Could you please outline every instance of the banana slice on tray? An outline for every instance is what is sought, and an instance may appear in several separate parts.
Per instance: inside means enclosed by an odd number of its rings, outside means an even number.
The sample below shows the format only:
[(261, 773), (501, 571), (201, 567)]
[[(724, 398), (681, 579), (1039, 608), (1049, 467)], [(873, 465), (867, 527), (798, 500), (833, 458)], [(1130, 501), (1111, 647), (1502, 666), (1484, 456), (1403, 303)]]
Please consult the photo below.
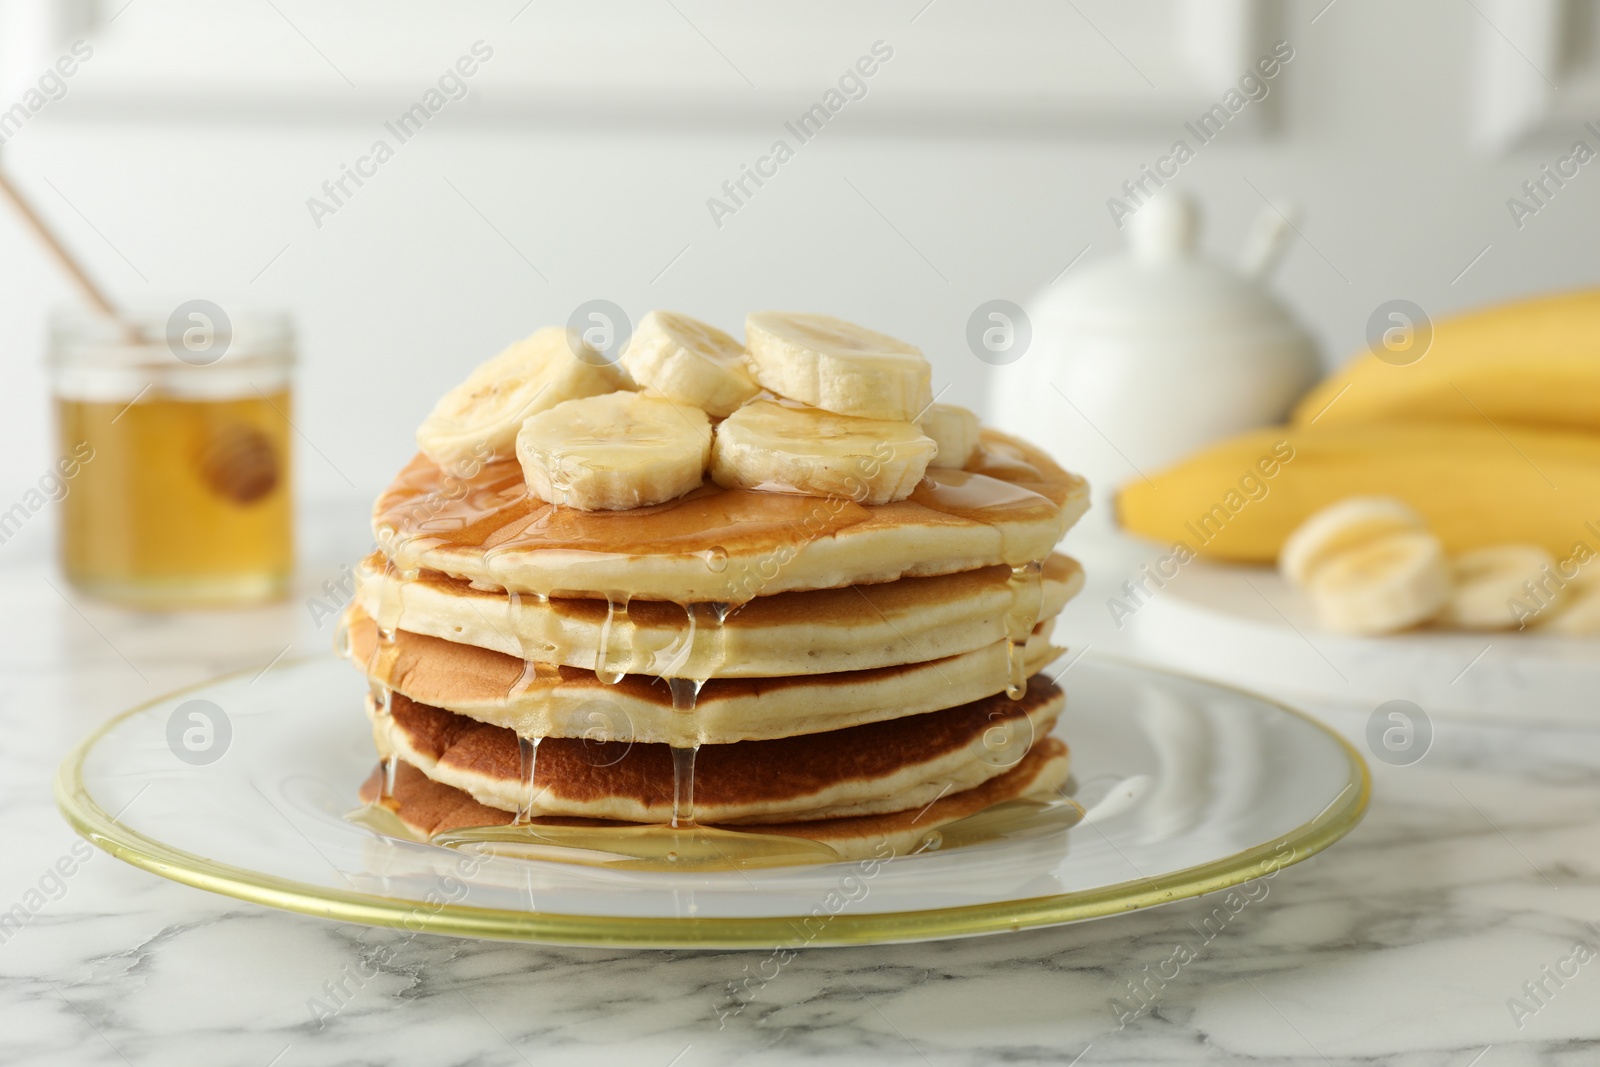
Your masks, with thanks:
[(920, 482), (935, 451), (935, 442), (910, 422), (851, 417), (780, 401), (758, 400), (741, 407), (718, 426), (711, 461), (711, 477), (717, 484), (729, 488), (759, 489), (826, 497), (845, 497), (864, 504), (882, 504), (908, 497)]
[(549, 503), (586, 510), (622, 510), (662, 503), (676, 498), (700, 486), (711, 449), (712, 433), (709, 417), (700, 408), (641, 393), (617, 392), (571, 400), (527, 418), (516, 438), (516, 450), (530, 492)]
[(746, 365), (744, 345), (723, 331), (684, 315), (660, 310), (647, 313), (640, 321), (620, 359), (623, 366), (638, 384), (649, 388), (671, 400), (696, 406), (716, 417), (726, 417), (761, 391)]
[(1329, 629), (1353, 635), (1377, 635), (1405, 630), (1434, 618), (1450, 597), (1451, 573), (1439, 540), (1424, 530), (1396, 532), (1350, 547), (1325, 560), (1312, 573), (1305, 588), (1320, 619)]
[(930, 365), (918, 348), (892, 337), (827, 315), (766, 311), (749, 314), (746, 320), (746, 342), (752, 374), (761, 386), (782, 397), (839, 414), (906, 423), (914, 422), (932, 402)]
[(1541, 631), (1568, 636), (1582, 636), (1600, 633), (1600, 564), (1590, 562), (1562, 591), (1556, 602), (1545, 609), (1535, 624)]
[(1391, 497), (1364, 496), (1347, 498), (1312, 515), (1285, 540), (1279, 555), (1279, 569), (1288, 581), (1298, 586), (1305, 586), (1319, 567), (1346, 550), (1391, 534), (1427, 530), (1426, 521), (1404, 502)]
[(929, 466), (936, 469), (963, 469), (978, 446), (980, 437), (980, 421), (977, 415), (966, 408), (951, 404), (932, 403), (918, 422), (921, 430), (937, 444), (937, 453)]
[(474, 460), (482, 462), (513, 456), (516, 440), (524, 419), (570, 400), (609, 393), (625, 387), (626, 377), (599, 353), (574, 336), (570, 343), (567, 329), (550, 326), (514, 343), (473, 370), (463, 382), (445, 394), (415, 433), (419, 448), (438, 464), (447, 468)]
[(1518, 628), (1525, 612), (1519, 612), (1516, 605), (1528, 599), (1525, 583), (1540, 583), (1554, 566), (1553, 557), (1541, 546), (1512, 544), (1485, 547), (1463, 553), (1453, 561), (1454, 590), (1439, 620), (1444, 624), (1462, 629), (1493, 630)]

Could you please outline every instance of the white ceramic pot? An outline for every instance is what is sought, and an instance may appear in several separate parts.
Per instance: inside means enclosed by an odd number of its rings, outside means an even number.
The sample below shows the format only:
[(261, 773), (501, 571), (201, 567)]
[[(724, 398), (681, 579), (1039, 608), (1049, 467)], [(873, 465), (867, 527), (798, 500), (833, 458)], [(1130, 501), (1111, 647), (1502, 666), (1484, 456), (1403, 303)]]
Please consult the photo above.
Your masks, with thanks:
[(1274, 211), (1256, 235), (1252, 269), (1241, 271), (1196, 256), (1197, 212), (1191, 200), (1165, 194), (1145, 204), (1129, 220), (1129, 252), (1086, 267), (1037, 297), (1027, 311), (1032, 325), (1032, 344), (1016, 362), (996, 369), (990, 405), (991, 420), (1048, 448), (1064, 466), (1087, 475), (1093, 487), (1098, 527), (1105, 524), (1115, 489), (1133, 479), (1152, 474), (1210, 442), (1281, 420), (1320, 374), (1315, 342), (1259, 280), (1273, 260), (1288, 222)]

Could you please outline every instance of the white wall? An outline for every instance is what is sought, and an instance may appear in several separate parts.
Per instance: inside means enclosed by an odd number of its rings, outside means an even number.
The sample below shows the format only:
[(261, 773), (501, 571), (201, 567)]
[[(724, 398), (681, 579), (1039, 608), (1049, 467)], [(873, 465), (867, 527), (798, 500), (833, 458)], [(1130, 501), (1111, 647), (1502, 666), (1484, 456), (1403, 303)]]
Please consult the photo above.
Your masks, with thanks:
[[(615, 115), (575, 124), (528, 116), (443, 115), (317, 230), (304, 200), (373, 139), (376, 112), (313, 104), (249, 110), (238, 120), (200, 108), (116, 108), (117, 80), (86, 64), (72, 90), (97, 106), (46, 108), (2, 150), (3, 163), (123, 302), (162, 311), (187, 298), (293, 310), (302, 336), (296, 421), (311, 445), (297, 454), (304, 500), (371, 495), (410, 453), (410, 432), (438, 393), (506, 341), (539, 325), (564, 321), (577, 302), (603, 296), (629, 309), (674, 306), (737, 330), (746, 309), (823, 309), (920, 342), (954, 397), (979, 402), (989, 368), (968, 353), (962, 334), (971, 308), (996, 295), (1024, 303), (1088, 243), (1099, 256), (1120, 244), (1104, 201), (1181, 131), (1146, 117), (1120, 136), (1073, 126), (992, 133), (982, 118), (955, 126), (875, 123), (846, 112), (718, 230), (704, 201), (767, 146), (788, 108), (715, 122), (633, 127)], [(1207, 208), (1205, 245), (1231, 257), (1261, 203), (1252, 185), (1305, 206), (1304, 226), (1275, 284), (1337, 360), (1357, 347), (1370, 310), (1387, 299), (1406, 296), (1436, 313), (1543, 289), (1593, 284), (1600, 269), (1591, 241), (1600, 224), (1600, 175), (1585, 170), (1519, 232), (1504, 203), (1556, 151), (1545, 147), (1497, 153), (1479, 147), (1477, 99), (1496, 40), (1477, 8), (1451, 0), (1394, 4), (1373, 0), (1286, 4), (1271, 35), (1291, 40), (1297, 56), (1274, 85), (1279, 132), (1265, 138), (1231, 130), (1201, 152), (1179, 179)], [(53, 457), (43, 358), (43, 316), (73, 296), (18, 223), (0, 212), (0, 336), (5, 337), (0, 500), (15, 499)], [(905, 57), (946, 18), (971, 18), (958, 0), (941, 0), (910, 23), (922, 2), (872, 9)], [(507, 39), (552, 48), (536, 9), (502, 26), (521, 3), (472, 9)], [(382, 40), (349, 29), (320, 45), (350, 64)], [(107, 31), (101, 55), (109, 72), (121, 21), (160, 17), (164, 0), (139, 0)], [(680, 26), (670, 45), (699, 70), (721, 62)], [(855, 25), (821, 63), (826, 70), (869, 45)], [(470, 41), (440, 40), (417, 69), (443, 68)], [(858, 107), (895, 108), (891, 69)], [(1062, 23), (1078, 52), (1104, 44), (1087, 24)], [(752, 70), (767, 70), (772, 57), (739, 53)], [(313, 56), (305, 78), (332, 78)], [(301, 46), (280, 24), (276, 47)]]

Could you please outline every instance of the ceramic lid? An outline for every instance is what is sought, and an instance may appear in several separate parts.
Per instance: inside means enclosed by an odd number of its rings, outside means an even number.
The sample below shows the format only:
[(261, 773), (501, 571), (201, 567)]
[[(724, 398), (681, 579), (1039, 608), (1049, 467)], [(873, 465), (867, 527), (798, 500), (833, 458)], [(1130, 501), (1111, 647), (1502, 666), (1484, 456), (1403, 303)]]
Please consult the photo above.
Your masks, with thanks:
[(1081, 269), (1041, 301), (1038, 311), (1048, 317), (1056, 328), (1079, 333), (1145, 335), (1187, 331), (1198, 327), (1252, 334), (1284, 334), (1300, 338), (1305, 334), (1282, 303), (1256, 278), (1197, 255), (1198, 215), (1192, 199), (1169, 193), (1150, 200), (1127, 219), (1128, 252)]

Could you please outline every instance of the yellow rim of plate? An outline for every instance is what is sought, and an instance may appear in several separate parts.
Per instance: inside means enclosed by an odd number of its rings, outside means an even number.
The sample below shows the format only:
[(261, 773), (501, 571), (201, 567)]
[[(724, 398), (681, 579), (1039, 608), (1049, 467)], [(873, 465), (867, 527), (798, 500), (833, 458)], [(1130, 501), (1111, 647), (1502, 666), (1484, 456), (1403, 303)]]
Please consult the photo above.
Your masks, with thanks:
[[(55, 791), (59, 810), (77, 833), (112, 856), (173, 881), (255, 903), (324, 918), (452, 936), (584, 946), (734, 948), (813, 947), (944, 939), (1070, 923), (1164, 904), (1228, 888), (1317, 854), (1350, 832), (1364, 816), (1370, 794), (1370, 777), (1364, 759), (1345, 739), (1311, 716), (1264, 696), (1207, 679), (1098, 654), (1095, 662), (1196, 682), (1252, 699), (1305, 721), (1332, 740), (1346, 756), (1348, 777), (1344, 788), (1319, 815), (1284, 835), (1230, 856), (1174, 872), (1076, 892), (977, 905), (870, 914), (834, 913), (810, 936), (802, 934), (802, 924), (816, 919), (810, 915), (733, 918), (617, 917), (515, 911), (449, 904), (434, 912), (421, 902), (309, 885), (209, 860), (154, 840), (116, 821), (90, 794), (82, 779), (83, 762), (96, 743), (119, 723), (167, 700), (257, 671), (250, 667), (148, 701), (110, 718), (67, 755), (57, 773)], [(1286, 846), (1294, 851), (1289, 861), (1272, 864)], [(292, 665), (322, 657), (307, 655), (283, 664)]]

